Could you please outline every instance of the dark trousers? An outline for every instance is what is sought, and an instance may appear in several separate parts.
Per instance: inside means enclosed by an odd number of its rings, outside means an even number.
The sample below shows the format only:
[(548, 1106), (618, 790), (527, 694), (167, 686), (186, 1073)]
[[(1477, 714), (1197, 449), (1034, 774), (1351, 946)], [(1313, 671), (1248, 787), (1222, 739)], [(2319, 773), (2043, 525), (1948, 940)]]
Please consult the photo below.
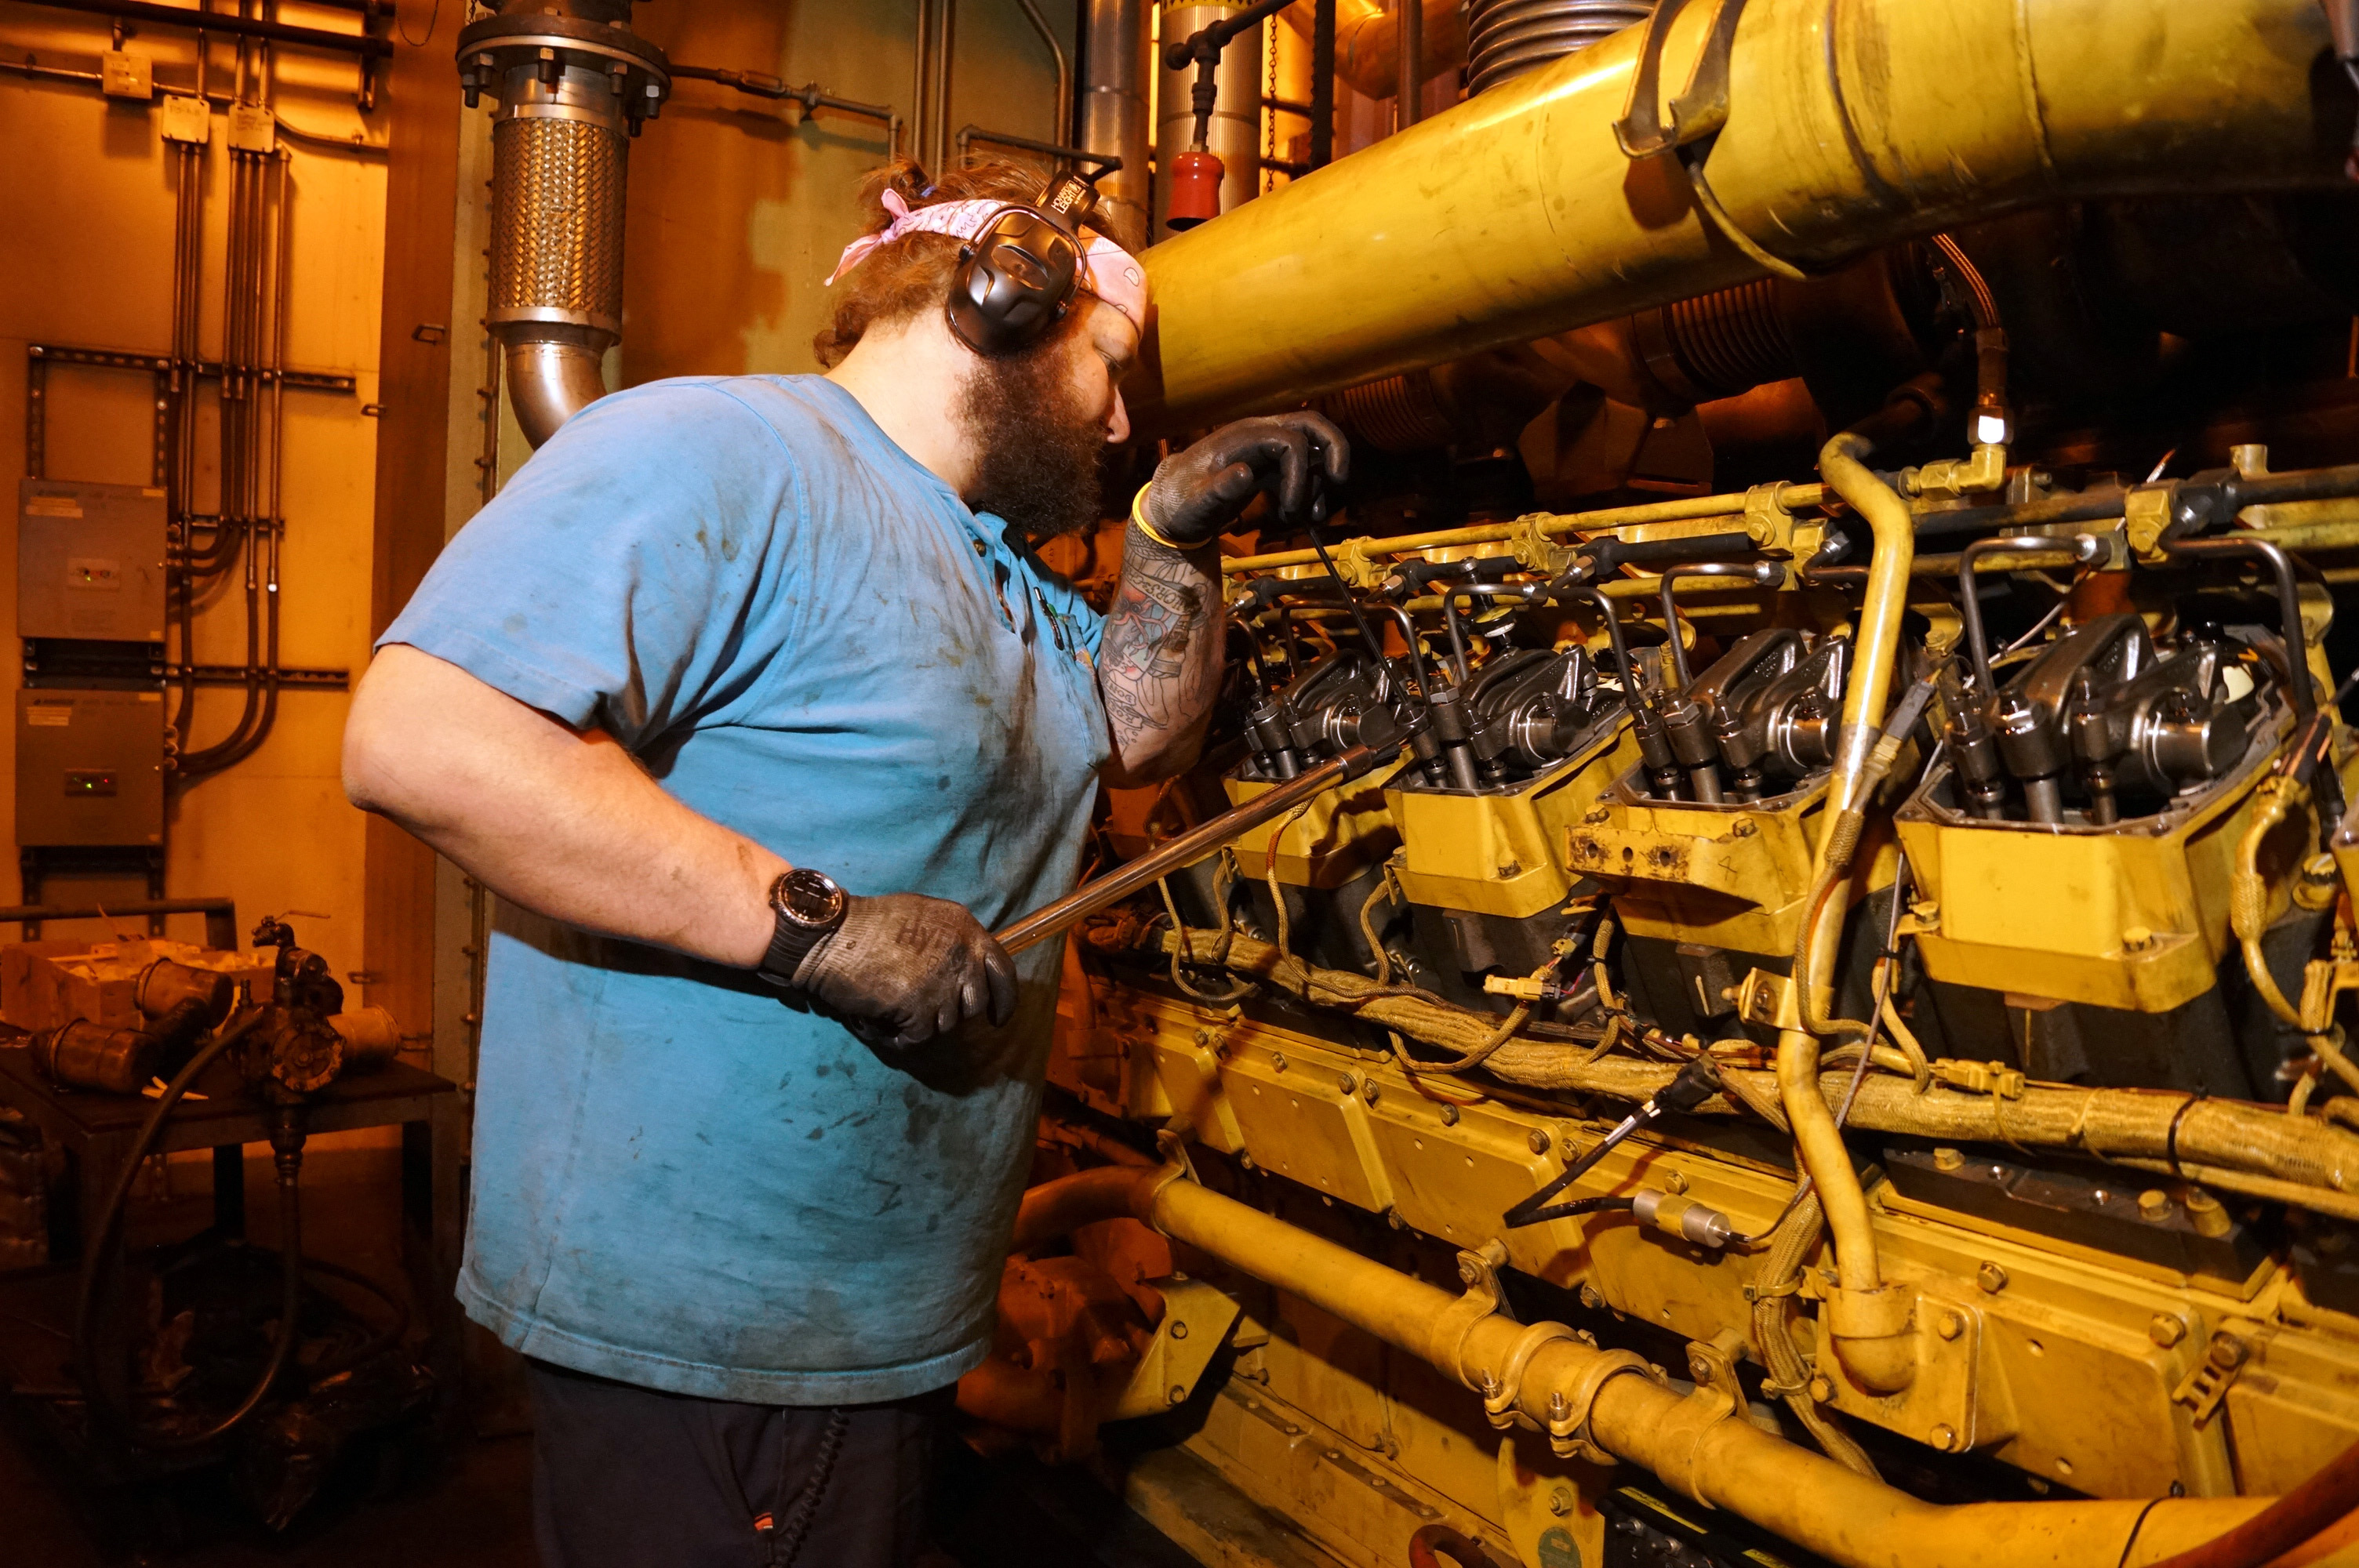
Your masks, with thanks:
[(543, 1568), (907, 1568), (920, 1555), (932, 1447), (954, 1398), (951, 1389), (890, 1403), (830, 1409), (744, 1404), (661, 1392), (527, 1361), (535, 1429), (534, 1504), (536, 1538)]

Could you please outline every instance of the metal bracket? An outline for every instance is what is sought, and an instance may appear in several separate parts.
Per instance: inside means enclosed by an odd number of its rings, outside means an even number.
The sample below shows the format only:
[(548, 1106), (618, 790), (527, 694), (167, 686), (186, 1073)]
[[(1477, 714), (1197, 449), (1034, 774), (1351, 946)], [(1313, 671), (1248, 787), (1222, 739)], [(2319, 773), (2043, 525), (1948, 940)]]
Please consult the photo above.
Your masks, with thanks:
[(1436, 1326), (1432, 1344), (1439, 1349), (1446, 1346), (1446, 1356), (1440, 1363), (1469, 1389), (1482, 1390), (1481, 1379), (1469, 1374), (1462, 1359), (1465, 1341), (1477, 1324), (1495, 1315), (1516, 1322), (1506, 1303), (1495, 1271), (1507, 1260), (1504, 1243), (1495, 1238), (1477, 1249), (1462, 1250), (1458, 1256), (1460, 1276), (1468, 1288), (1459, 1300), (1445, 1310)]
[(1737, 1374), (1734, 1347), (1742, 1346), (1743, 1340), (1732, 1331), (1710, 1342), (1691, 1342), (1687, 1348), (1690, 1370), (1698, 1387), (1729, 1395), (1734, 1413), (1743, 1418), (1750, 1407)]
[(1626, 157), (1635, 160), (1693, 144), (1718, 133), (1725, 124), (1728, 114), (1729, 56), (1745, 0), (1723, 0), (1683, 94), (1670, 103), (1667, 125), (1660, 109), (1661, 56), (1670, 30), (1690, 0), (1661, 0), (1649, 18), (1624, 115), (1615, 123), (1614, 135)]
[(2191, 1411), (2193, 1424), (2200, 1428), (2212, 1418), (2251, 1357), (2251, 1344), (2239, 1336), (2222, 1330), (2212, 1335), (2203, 1360), (2187, 1374), (2171, 1395), (2172, 1402), (2185, 1405)]
[(1726, 124), (1729, 113), (1729, 61), (1745, 0), (1722, 0), (1685, 90), (1669, 106), (1668, 125), (1660, 103), (1661, 55), (1671, 27), (1689, 0), (1661, 0), (1649, 18), (1624, 114), (1614, 126), (1615, 140), (1632, 161), (1669, 154), (1685, 174), (1701, 214), (1745, 256), (1774, 275), (1798, 280), (1807, 276), (1800, 268), (1769, 253), (1734, 223), (1712, 191), (1702, 171), (1713, 139)]
[(1116, 1398), (1104, 1419), (1120, 1420), (1154, 1413), (1182, 1404), (1193, 1391), (1242, 1315), (1237, 1301), (1211, 1284), (1176, 1276), (1147, 1282), (1164, 1298), (1165, 1314), (1125, 1390)]

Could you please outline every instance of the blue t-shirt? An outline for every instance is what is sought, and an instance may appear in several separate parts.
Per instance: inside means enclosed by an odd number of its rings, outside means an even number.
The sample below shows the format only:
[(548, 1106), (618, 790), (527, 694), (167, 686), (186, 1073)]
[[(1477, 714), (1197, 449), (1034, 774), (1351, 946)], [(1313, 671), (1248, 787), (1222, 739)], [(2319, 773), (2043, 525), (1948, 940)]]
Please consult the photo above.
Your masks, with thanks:
[[(450, 544), (384, 639), (424, 650), (571, 725), (605, 730), (688, 806), (861, 893), (918, 892), (962, 903), (991, 928), (1070, 891), (1107, 740), (1093, 670), (1101, 621), (1073, 589), (890, 440), (847, 392), (821, 377), (667, 380), (605, 397), (570, 421)], [(871, 1047), (743, 972), (574, 929), (503, 904), (491, 943), (475, 1114), (472, 1208), (459, 1293), (471, 1315), (524, 1354), (647, 1387), (748, 1402), (828, 1404), (898, 1399), (952, 1382), (987, 1352), (1004, 1251), (1027, 1167), (1062, 946), (1049, 941), (1017, 956), (1022, 998), (1016, 1020), (904, 1052)]]

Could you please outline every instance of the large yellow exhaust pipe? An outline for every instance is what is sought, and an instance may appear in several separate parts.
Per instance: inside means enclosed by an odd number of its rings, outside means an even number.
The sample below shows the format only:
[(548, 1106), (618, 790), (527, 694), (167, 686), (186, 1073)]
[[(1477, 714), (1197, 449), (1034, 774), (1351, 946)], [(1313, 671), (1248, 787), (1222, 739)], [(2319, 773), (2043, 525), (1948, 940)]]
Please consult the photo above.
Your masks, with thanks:
[[(2338, 185), (2359, 100), (2335, 61), (2317, 0), (1750, 0), (1734, 37), (1726, 126), (1701, 163), (1709, 189), (1748, 243), (1787, 263), (1820, 270), (1890, 243), (2033, 204), (2099, 197)], [(1644, 33), (1636, 28), (1479, 96), (1148, 252), (1158, 324), (1126, 394), (1140, 422), (1173, 428), (1256, 407), (1286, 406), (1323, 392), (1684, 298), (1765, 275), (1765, 267), (1704, 214), (1675, 155), (1631, 161), (1614, 139)], [(1713, 16), (1692, 5), (1669, 32), (1659, 73), (1667, 100), (1684, 89)]]

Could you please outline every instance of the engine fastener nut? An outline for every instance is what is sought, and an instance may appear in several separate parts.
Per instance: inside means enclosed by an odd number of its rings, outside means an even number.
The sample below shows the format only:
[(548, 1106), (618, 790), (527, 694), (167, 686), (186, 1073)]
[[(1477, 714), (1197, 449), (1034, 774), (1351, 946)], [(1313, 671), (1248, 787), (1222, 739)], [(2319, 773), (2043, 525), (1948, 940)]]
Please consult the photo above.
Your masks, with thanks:
[(1932, 1428), (1930, 1436), (1930, 1444), (1938, 1450), (1945, 1453), (1955, 1452), (1958, 1445), (1958, 1435), (1954, 1428), (1946, 1423), (1939, 1423)]
[(1602, 1310), (1606, 1304), (1601, 1292), (1592, 1284), (1584, 1282), (1580, 1288), (1579, 1298), (1583, 1306), (1592, 1310)]
[(2166, 1313), (2154, 1314), (2148, 1325), (2149, 1339), (2160, 1348), (2169, 1349), (2174, 1347), (2185, 1338), (2188, 1328), (2184, 1321), (2175, 1314)]
[(1559, 1485), (1551, 1488), (1548, 1500), (1548, 1507), (1552, 1515), (1562, 1517), (1571, 1513), (1575, 1506), (1575, 1498), (1572, 1490), (1564, 1485)]
[(1690, 1184), (1685, 1175), (1679, 1171), (1671, 1170), (1665, 1173), (1661, 1179), (1661, 1184), (1665, 1190), (1675, 1195), (1684, 1195), (1688, 1191)]
[(1953, 1341), (1962, 1334), (1966, 1325), (1966, 1321), (1962, 1314), (1953, 1310), (1942, 1313), (1936, 1324), (1936, 1332), (1940, 1338), (1946, 1341)]
[(1987, 1260), (1981, 1263), (1976, 1273), (1977, 1282), (1986, 1293), (1995, 1294), (2005, 1290), (2008, 1282), (2007, 1271), (1995, 1262)]
[(1964, 1156), (1961, 1151), (1949, 1147), (1938, 1147), (1932, 1151), (1932, 1162), (1936, 1169), (1944, 1172), (1954, 1172), (1962, 1169), (1964, 1163)]
[(1273, 1071), (1282, 1073), (1288, 1070), (1288, 1063), (1283, 1053), (1272, 1053), (1271, 1064)]
[(1546, 1130), (1535, 1127), (1528, 1134), (1527, 1144), (1534, 1154), (1544, 1154), (1548, 1152), (1551, 1142), (1549, 1135)]
[(1358, 1087), (1358, 1080), (1355, 1075), (1348, 1070), (1339, 1074), (1339, 1086), (1343, 1093), (1348, 1096), (1353, 1094)]
[(2160, 1189), (2147, 1189), (2138, 1195), (2137, 1205), (2141, 1217), (2150, 1221), (2159, 1221), (2168, 1217), (2172, 1206), (2168, 1194)]
[(1380, 1099), (1381, 1086), (1371, 1076), (1364, 1082), (1362, 1093), (1366, 1103), (1373, 1106)]
[(1459, 1108), (1454, 1105), (1445, 1103), (1440, 1108), (1439, 1114), (1440, 1119), (1444, 1126), (1454, 1126), (1461, 1120), (1461, 1113)]
[(1174, 1384), (1169, 1390), (1167, 1398), (1169, 1405), (1176, 1406), (1183, 1403), (1187, 1396), (1187, 1391), (1185, 1386)]
[(2193, 1229), (2208, 1238), (2216, 1238), (2225, 1235), (2233, 1228), (2233, 1219), (2218, 1199), (2201, 1188), (2189, 1187), (2182, 1201)]
[(2125, 928), (2121, 935), (2122, 947), (2125, 953), (2145, 952), (2154, 945), (2156, 935), (2150, 928), (2141, 925), (2135, 925)]
[(1824, 1375), (1816, 1375), (1810, 1379), (1807, 1391), (1815, 1402), (1825, 1403), (1832, 1400), (1833, 1391), (1832, 1382)]
[(1188, 1336), (1189, 1327), (1184, 1320), (1173, 1321), (1169, 1330), (1170, 1336), (1175, 1339), (1183, 1339)]

